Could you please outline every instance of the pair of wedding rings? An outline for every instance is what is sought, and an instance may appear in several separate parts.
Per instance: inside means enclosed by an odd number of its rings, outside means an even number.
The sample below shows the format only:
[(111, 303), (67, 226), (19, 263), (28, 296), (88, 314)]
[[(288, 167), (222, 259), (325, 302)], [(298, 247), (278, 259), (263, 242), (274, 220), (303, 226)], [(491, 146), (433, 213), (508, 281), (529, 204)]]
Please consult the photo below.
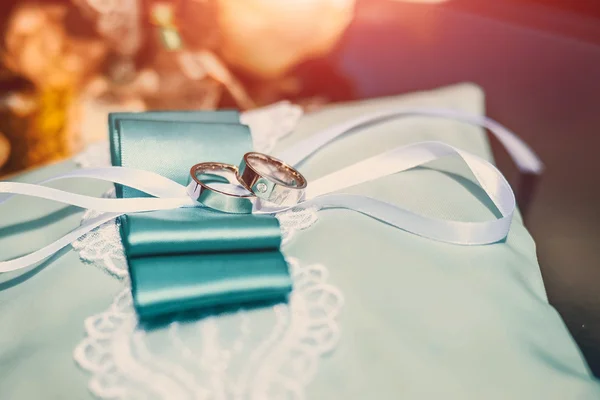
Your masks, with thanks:
[[(239, 166), (215, 162), (207, 162), (196, 164), (191, 168), (189, 182), (187, 189), (190, 197), (207, 207), (229, 213), (246, 214), (252, 212), (256, 203), (262, 200), (271, 205), (285, 207), (295, 205), (303, 199), (307, 181), (297, 170), (283, 162), (271, 156), (256, 152), (250, 152), (245, 154)], [(220, 188), (219, 184), (227, 184), (227, 190)]]

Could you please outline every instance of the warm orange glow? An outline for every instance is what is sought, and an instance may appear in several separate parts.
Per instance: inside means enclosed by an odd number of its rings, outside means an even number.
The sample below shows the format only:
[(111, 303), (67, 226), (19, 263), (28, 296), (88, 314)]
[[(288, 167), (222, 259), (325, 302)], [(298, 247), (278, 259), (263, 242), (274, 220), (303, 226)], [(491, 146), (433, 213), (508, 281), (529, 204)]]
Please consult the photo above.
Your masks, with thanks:
[(281, 1), (263, 0), (219, 0), (219, 23), (221, 42), (219, 50), (225, 61), (257, 77), (272, 79), (283, 76), (290, 68), (305, 60), (327, 54), (337, 42), (354, 16), (354, 0), (285, 0)]
[(411, 3), (433, 4), (442, 3), (449, 1), (450, 0), (390, 0), (393, 1)]

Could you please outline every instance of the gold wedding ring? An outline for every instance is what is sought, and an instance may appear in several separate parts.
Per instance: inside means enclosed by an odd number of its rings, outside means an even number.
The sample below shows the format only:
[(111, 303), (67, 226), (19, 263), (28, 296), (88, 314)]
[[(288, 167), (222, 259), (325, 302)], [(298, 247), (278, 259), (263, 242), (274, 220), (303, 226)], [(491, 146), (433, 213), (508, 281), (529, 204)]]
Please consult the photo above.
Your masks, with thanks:
[[(228, 213), (245, 214), (251, 213), (256, 199), (255, 195), (244, 187), (239, 185), (237, 178), (239, 174), (236, 166), (228, 164), (215, 162), (203, 162), (195, 165), (191, 168), (189, 182), (187, 190), (190, 197), (207, 207)], [(218, 189), (214, 187), (214, 183), (223, 183), (236, 184), (230, 189), (236, 189), (231, 192)]]
[(304, 190), (307, 186), (307, 182), (303, 175), (295, 169), (282, 161), (268, 155), (256, 152), (250, 152), (245, 154), (240, 164), (238, 171), (238, 181), (259, 198), (274, 204), (282, 206), (292, 206), (300, 202), (304, 196)]

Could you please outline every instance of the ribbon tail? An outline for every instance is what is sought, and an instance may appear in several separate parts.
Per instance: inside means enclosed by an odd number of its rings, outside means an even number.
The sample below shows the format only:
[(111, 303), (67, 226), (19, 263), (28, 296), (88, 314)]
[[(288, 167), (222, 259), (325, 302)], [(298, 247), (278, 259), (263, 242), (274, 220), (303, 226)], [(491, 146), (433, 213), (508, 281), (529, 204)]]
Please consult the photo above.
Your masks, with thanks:
[(126, 185), (159, 197), (149, 198), (111, 199), (86, 196), (39, 185), (16, 182), (0, 182), (0, 192), (9, 194), (0, 203), (6, 201), (14, 195), (25, 195), (58, 202), (105, 213), (93, 219), (47, 246), (27, 255), (8, 261), (0, 261), (0, 273), (19, 270), (37, 263), (51, 256), (80, 237), (86, 234), (100, 225), (126, 213), (133, 213), (196, 206), (200, 206), (185, 193), (185, 187), (167, 178), (152, 172), (121, 167), (107, 167), (103, 168), (81, 169), (53, 177), (42, 182), (42, 184), (66, 179), (79, 178), (91, 178)]
[[(356, 211), (406, 231), (428, 238), (444, 242), (465, 245), (476, 245), (493, 243), (507, 237), (516, 205), (516, 200), (508, 182), (495, 166), (479, 157), (441, 142), (422, 142), (396, 148), (389, 151), (367, 159), (318, 179), (311, 184), (306, 193), (306, 201), (296, 206), (308, 206), (315, 205), (324, 208), (343, 208)], [(368, 197), (332, 193), (363, 183), (411, 169), (434, 160), (457, 154), (465, 163), (474, 175), (479, 184), (503, 216), (497, 220), (481, 222), (467, 222), (437, 219), (417, 214), (409, 210)], [(289, 210), (294, 207), (274, 208), (259, 202), (256, 213), (277, 213)]]
[(384, 223), (416, 235), (441, 242), (459, 245), (483, 245), (495, 243), (505, 239), (510, 228), (512, 217), (512, 212), (494, 221), (472, 222), (454, 221), (427, 217), (389, 203), (365, 196), (345, 194), (334, 194), (321, 196), (303, 203), (307, 206), (317, 206), (323, 209), (334, 208), (343, 208), (363, 214)]
[(122, 199), (100, 198), (82, 195), (57, 189), (31, 184), (15, 182), (0, 182), (0, 193), (8, 193), (13, 195), (17, 194), (40, 198), (101, 212), (111, 212), (130, 213), (160, 210), (177, 208), (185, 206), (191, 206), (195, 204), (189, 196), (182, 197), (160, 198), (138, 198)]
[(277, 157), (293, 165), (297, 166), (326, 145), (347, 134), (355, 132), (363, 128), (398, 118), (416, 116), (423, 116), (443, 118), (466, 123), (483, 127), (489, 130), (503, 145), (521, 171), (539, 174), (543, 171), (544, 166), (533, 150), (521, 139), (514, 133), (499, 123), (488, 117), (470, 114), (455, 110), (438, 108), (393, 108), (361, 116), (354, 119), (334, 126), (297, 143), (280, 153)]
[[(87, 178), (101, 180), (131, 187), (135, 189), (156, 197), (184, 197), (186, 194), (186, 187), (158, 174), (150, 171), (138, 170), (125, 167), (101, 167), (99, 168), (93, 168), (79, 169), (63, 174), (55, 176), (37, 183), (39, 186), (54, 182), (68, 179), (83, 178)], [(12, 193), (0, 199), (0, 205), (5, 202), (19, 193)]]
[(11, 272), (26, 268), (44, 260), (89, 232), (99, 226), (124, 214), (122, 213), (107, 213), (94, 218), (52, 243), (34, 252), (18, 258), (6, 261), (0, 261), (0, 273)]

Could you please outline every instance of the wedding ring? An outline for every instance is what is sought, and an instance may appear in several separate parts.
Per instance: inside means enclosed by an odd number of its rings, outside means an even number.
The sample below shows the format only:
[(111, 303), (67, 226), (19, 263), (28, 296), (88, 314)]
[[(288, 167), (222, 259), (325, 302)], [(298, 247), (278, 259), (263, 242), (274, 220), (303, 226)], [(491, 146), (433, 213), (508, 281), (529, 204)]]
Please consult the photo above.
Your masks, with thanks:
[[(211, 162), (195, 164), (190, 171), (189, 183), (187, 187), (187, 191), (191, 198), (208, 207), (222, 212), (241, 214), (247, 214), (251, 213), (256, 199), (255, 195), (244, 187), (240, 186), (237, 179), (238, 173), (238, 168), (233, 165), (223, 163)], [(233, 184), (237, 186), (228, 185), (226, 191), (216, 187), (224, 184)]]
[(305, 189), (307, 185), (307, 181), (300, 172), (280, 160), (268, 155), (256, 152), (250, 152), (245, 154), (239, 166), (238, 177), (239, 182), (252, 192), (259, 198), (277, 205), (286, 206), (293, 206), (303, 199)]

